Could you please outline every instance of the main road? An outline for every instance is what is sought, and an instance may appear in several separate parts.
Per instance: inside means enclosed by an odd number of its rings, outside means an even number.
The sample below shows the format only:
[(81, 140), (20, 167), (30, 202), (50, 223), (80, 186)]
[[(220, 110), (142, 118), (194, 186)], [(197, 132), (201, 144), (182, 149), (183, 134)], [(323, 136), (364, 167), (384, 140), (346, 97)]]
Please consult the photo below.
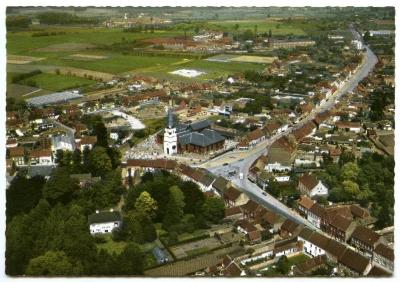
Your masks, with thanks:
[[(360, 81), (364, 79), (373, 69), (378, 60), (375, 55), (368, 46), (364, 45), (365, 50), (362, 62), (351, 77), (329, 98), (321, 102), (321, 104), (314, 108), (310, 114), (299, 123), (290, 127), (285, 131), (275, 135), (261, 142), (257, 145), (250, 149), (245, 151), (232, 151), (218, 157), (200, 165), (202, 167), (217, 175), (230, 179), (235, 185), (252, 199), (275, 212), (298, 223), (306, 225), (313, 229), (316, 229), (309, 222), (294, 211), (269, 194), (264, 191), (255, 184), (248, 180), (247, 175), (252, 164), (261, 156), (267, 154), (269, 146), (278, 139), (289, 134), (293, 131), (301, 127), (314, 119), (316, 115), (327, 111), (334, 107), (336, 102), (344, 95), (351, 92), (356, 88)], [(355, 39), (360, 40), (363, 38), (352, 28), (350, 29)], [(232, 176), (232, 171), (236, 172)]]

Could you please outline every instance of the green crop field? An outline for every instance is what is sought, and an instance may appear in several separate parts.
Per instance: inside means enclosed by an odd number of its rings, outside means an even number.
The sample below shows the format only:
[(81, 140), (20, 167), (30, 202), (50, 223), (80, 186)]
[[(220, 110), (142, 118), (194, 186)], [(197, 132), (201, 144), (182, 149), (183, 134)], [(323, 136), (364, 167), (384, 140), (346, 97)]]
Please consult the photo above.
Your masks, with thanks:
[(58, 75), (54, 74), (42, 73), (21, 81), (18, 83), (25, 85), (33, 85), (39, 88), (54, 91), (59, 91), (73, 88), (77, 88), (91, 85), (95, 83), (95, 81), (79, 77), (64, 75)]
[(66, 33), (52, 36), (31, 37), (36, 31), (22, 32), (7, 32), (7, 50), (8, 54), (22, 55), (35, 54), (36, 49), (47, 47), (56, 44), (70, 43), (91, 44), (95, 45), (102, 44), (108, 45), (114, 43), (121, 42), (124, 40), (129, 41), (136, 40), (140, 40), (148, 38), (161, 37), (168, 37), (180, 35), (184, 33), (180, 31), (157, 31), (153, 33), (135, 33), (125, 32), (121, 29), (93, 28), (48, 28), (43, 31), (50, 32), (64, 32)]
[[(65, 66), (85, 69), (110, 73), (117, 74), (122, 72), (126, 72), (143, 69), (145, 72), (147, 68), (155, 68), (176, 63), (183, 60), (179, 58), (148, 56), (141, 56), (123, 55), (115, 53), (101, 53), (108, 58), (96, 60), (85, 60), (81, 61), (68, 58), (69, 57), (47, 58), (42, 61), (33, 64), (43, 65), (44, 64), (58, 66)], [(97, 56), (101, 54), (96, 51)]]

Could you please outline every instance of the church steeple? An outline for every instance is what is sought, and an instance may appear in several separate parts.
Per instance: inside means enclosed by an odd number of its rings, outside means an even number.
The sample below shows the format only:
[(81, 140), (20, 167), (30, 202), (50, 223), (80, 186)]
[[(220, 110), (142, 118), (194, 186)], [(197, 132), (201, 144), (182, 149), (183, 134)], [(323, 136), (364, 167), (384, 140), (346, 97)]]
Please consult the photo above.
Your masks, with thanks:
[(167, 125), (165, 129), (164, 136), (164, 153), (167, 155), (177, 154), (177, 136), (176, 129), (174, 125), (173, 114), (171, 110), (172, 109), (168, 109), (167, 118)]
[(168, 119), (167, 126), (169, 128), (173, 128), (174, 126), (173, 115), (171, 109), (168, 109), (168, 113), (167, 115)]

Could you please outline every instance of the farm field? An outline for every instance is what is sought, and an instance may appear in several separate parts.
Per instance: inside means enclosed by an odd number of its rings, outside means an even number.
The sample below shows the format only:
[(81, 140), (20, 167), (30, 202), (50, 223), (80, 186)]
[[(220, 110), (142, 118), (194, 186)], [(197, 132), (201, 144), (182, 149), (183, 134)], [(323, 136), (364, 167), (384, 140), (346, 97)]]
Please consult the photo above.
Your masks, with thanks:
[(53, 91), (60, 91), (68, 89), (88, 86), (96, 83), (95, 81), (79, 77), (72, 76), (66, 75), (60, 75), (54, 74), (42, 73), (29, 78), (25, 80), (20, 81), (20, 84), (29, 85), (34, 85), (40, 88)]
[(46, 95), (51, 93), (51, 91), (25, 85), (17, 84), (8, 84), (7, 87), (7, 97), (22, 98), (31, 98), (37, 96)]
[[(37, 31), (7, 33), (7, 48), (8, 54), (19, 55), (26, 55), (31, 52), (40, 51), (36, 49), (46, 50), (45, 52), (52, 51), (56, 52), (61, 50), (68, 51), (73, 51), (94, 47), (94, 45), (109, 45), (117, 42), (137, 40), (158, 37), (166, 37), (183, 35), (183, 32), (177, 31), (156, 31), (153, 33), (137, 33), (123, 32), (123, 29), (91, 28), (83, 28), (63, 27), (62, 29), (58, 28), (46, 28), (45, 32), (65, 32), (65, 34), (60, 34), (52, 36), (46, 36), (32, 37), (32, 34), (37, 33)], [(58, 43), (60, 45), (53, 46)], [(49, 49), (45, 49), (50, 47), (53, 47)]]

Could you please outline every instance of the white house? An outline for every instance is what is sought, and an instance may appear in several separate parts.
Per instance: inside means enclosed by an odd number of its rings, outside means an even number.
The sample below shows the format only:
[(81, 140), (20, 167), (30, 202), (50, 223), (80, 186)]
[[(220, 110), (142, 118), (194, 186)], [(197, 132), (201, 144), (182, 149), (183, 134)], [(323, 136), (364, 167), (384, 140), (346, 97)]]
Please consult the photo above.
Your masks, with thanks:
[(323, 255), (326, 253), (325, 249), (329, 242), (329, 238), (326, 237), (316, 232), (314, 232), (307, 228), (304, 228), (300, 233), (298, 236), (298, 241), (302, 242), (303, 244), (303, 251), (307, 254), (313, 257), (320, 256), (318, 255)]
[(269, 163), (265, 166), (265, 170), (267, 170), (269, 172), (273, 172), (277, 171), (282, 172), (289, 171), (293, 168), (290, 166), (286, 166), (281, 164), (277, 162), (273, 163)]
[(122, 217), (119, 211), (113, 211), (112, 209), (109, 211), (101, 211), (103, 212), (95, 211), (97, 212), (88, 216), (88, 220), (90, 228), (90, 234), (94, 235), (95, 234), (101, 234), (110, 233), (112, 232), (114, 228), (119, 228), (122, 224)]
[(304, 174), (303, 176), (299, 178), (298, 187), (298, 189), (301, 193), (310, 197), (319, 196), (327, 196), (328, 194), (328, 188), (319, 180), (313, 175), (311, 174)]
[(39, 150), (33, 150), (29, 152), (29, 164), (32, 165), (52, 165), (54, 164), (52, 155), (52, 151), (49, 149), (41, 149), (43, 150), (37, 149)]

